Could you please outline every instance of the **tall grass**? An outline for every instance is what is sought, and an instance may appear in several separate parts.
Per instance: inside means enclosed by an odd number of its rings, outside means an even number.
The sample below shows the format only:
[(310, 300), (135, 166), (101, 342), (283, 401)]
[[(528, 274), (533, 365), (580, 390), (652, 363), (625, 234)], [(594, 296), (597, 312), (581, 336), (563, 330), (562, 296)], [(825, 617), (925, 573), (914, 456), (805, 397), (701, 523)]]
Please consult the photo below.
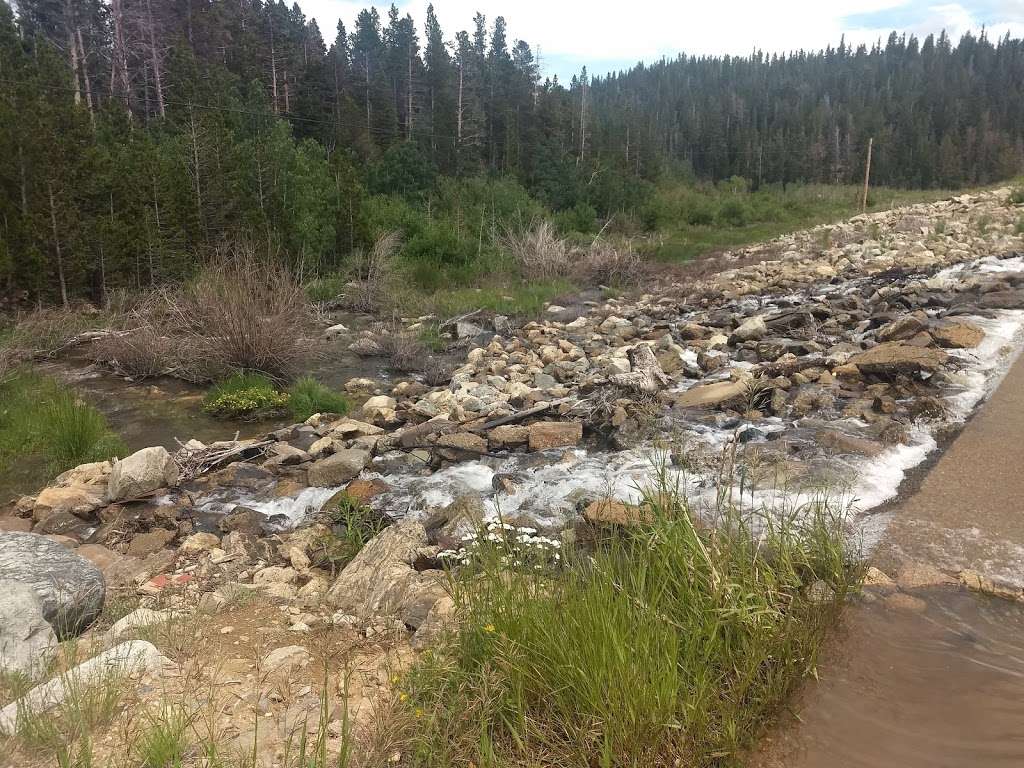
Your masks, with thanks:
[(305, 376), (298, 379), (288, 388), (289, 402), (289, 408), (292, 418), (298, 421), (304, 421), (314, 414), (319, 413), (327, 413), (346, 414), (349, 409), (349, 404), (344, 395), (322, 384), (310, 376)]
[(57, 474), (84, 462), (99, 461), (127, 454), (127, 447), (110, 429), (105, 417), (92, 406), (78, 399), (74, 393), (50, 378), (23, 370), (0, 385), (0, 472), (16, 461), (36, 455), (43, 459), (47, 473)]
[[(503, 541), (490, 544), (453, 580), (453, 593), (463, 623), (448, 645), (417, 666), (407, 680), (412, 735), (408, 744), (417, 765), (559, 765), (580, 766), (715, 765), (732, 760), (751, 743), (802, 678), (813, 671), (818, 650), (859, 570), (843, 542), (841, 517), (825, 502), (778, 516), (766, 514), (751, 518), (729, 511), (714, 529), (697, 526), (683, 496), (665, 484), (643, 502), (653, 522), (608, 536), (593, 554), (567, 552), (560, 566), (516, 568)], [(835, 597), (822, 602), (810, 585), (823, 581)]]

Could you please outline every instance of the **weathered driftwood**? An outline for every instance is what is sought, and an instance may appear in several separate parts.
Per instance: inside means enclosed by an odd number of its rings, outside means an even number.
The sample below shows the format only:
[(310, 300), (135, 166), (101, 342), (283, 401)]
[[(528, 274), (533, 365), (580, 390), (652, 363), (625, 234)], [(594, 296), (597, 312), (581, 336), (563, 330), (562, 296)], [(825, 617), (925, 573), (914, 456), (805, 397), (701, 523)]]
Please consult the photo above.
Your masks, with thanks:
[(626, 352), (631, 366), (631, 371), (627, 373), (615, 374), (609, 377), (610, 382), (622, 388), (645, 394), (652, 394), (667, 386), (670, 380), (661, 367), (650, 346), (646, 344), (638, 344)]
[(267, 440), (258, 442), (246, 441), (238, 441), (238, 432), (235, 439), (227, 445), (192, 447), (177, 440), (180, 447), (173, 457), (178, 467), (181, 482), (194, 479), (211, 470), (232, 462), (243, 459), (250, 459), (262, 454), (275, 441)]
[(540, 403), (530, 408), (478, 424), (471, 422), (463, 426), (465, 430), (473, 432), (487, 431), (496, 427), (519, 422), (532, 416), (540, 414), (565, 403), (571, 402), (576, 398), (566, 397)]

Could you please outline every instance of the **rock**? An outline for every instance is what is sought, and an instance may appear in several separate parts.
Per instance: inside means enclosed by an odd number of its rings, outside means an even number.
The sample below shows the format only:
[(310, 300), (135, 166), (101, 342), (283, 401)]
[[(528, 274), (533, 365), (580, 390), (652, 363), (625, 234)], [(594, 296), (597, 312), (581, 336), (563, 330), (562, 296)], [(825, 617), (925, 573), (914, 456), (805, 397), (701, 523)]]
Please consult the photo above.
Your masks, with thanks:
[(270, 566), (257, 571), (253, 576), (253, 584), (258, 587), (274, 584), (293, 584), (297, 581), (298, 575), (296, 571), (292, 567)]
[(530, 451), (541, 451), (561, 447), (571, 447), (577, 445), (582, 438), (582, 422), (538, 422), (528, 426), (528, 442)]
[(411, 644), (414, 650), (423, 650), (436, 644), (446, 632), (453, 630), (456, 626), (456, 613), (455, 604), (450, 596), (444, 595), (434, 603), (423, 622), (417, 629), (413, 636)]
[(925, 329), (925, 324), (917, 317), (913, 315), (905, 315), (893, 321), (879, 329), (876, 334), (877, 340), (881, 342), (904, 340), (910, 339)]
[(767, 334), (767, 327), (763, 316), (756, 316), (747, 319), (737, 327), (729, 337), (728, 342), (731, 346), (742, 342), (759, 340)]
[(458, 432), (439, 436), (436, 442), (437, 447), (442, 458), (451, 461), (458, 461), (478, 458), (487, 453), (487, 441), (478, 435), (467, 432)]
[(75, 546), (88, 537), (95, 528), (73, 514), (66, 512), (59, 512), (48, 516), (32, 528), (33, 532), (48, 535), (52, 538), (56, 536), (73, 539)]
[(590, 503), (582, 513), (585, 520), (594, 525), (607, 525), (630, 526), (652, 522), (650, 513), (635, 505), (630, 505), (614, 499), (601, 499)]
[(143, 558), (162, 549), (175, 538), (176, 532), (161, 528), (156, 528), (148, 532), (136, 535), (129, 545), (127, 555), (134, 557)]
[(0, 517), (0, 532), (29, 532), (32, 528), (32, 520), (27, 518), (11, 517)]
[(1005, 290), (1001, 291), (994, 291), (984, 294), (978, 302), (978, 306), (984, 309), (1024, 309), (1024, 290)]
[(917, 613), (924, 613), (927, 609), (927, 604), (923, 599), (904, 593), (896, 592), (885, 597), (884, 601), (884, 605), (890, 609), (899, 610)]
[(179, 547), (180, 552), (186, 554), (196, 554), (216, 548), (220, 546), (220, 539), (215, 534), (204, 532), (199, 532), (189, 536), (183, 541)]
[(818, 434), (818, 440), (821, 445), (838, 454), (852, 454), (873, 457), (878, 455), (885, 450), (885, 446), (869, 439), (853, 436), (834, 430), (824, 430)]
[(909, 561), (902, 564), (897, 572), (896, 582), (901, 589), (913, 589), (925, 587), (952, 585), (957, 583), (955, 579), (929, 564), (919, 562)]
[(474, 338), (485, 332), (481, 326), (471, 322), (460, 320), (455, 325), (455, 332), (458, 339)]
[(413, 566), (421, 549), (427, 546), (427, 536), (422, 523), (407, 520), (386, 529), (371, 540), (342, 571), (328, 592), (328, 600), (335, 608), (364, 619), (382, 615), (394, 616), (415, 629), (423, 623), (435, 603), (445, 594), (443, 573), (436, 571), (417, 572)]
[(260, 665), (262, 670), (283, 679), (289, 678), (295, 671), (308, 667), (314, 659), (306, 648), (296, 645), (291, 645), (277, 648), (269, 652), (262, 660)]
[(810, 584), (807, 588), (806, 592), (808, 600), (813, 604), (818, 605), (825, 605), (831, 603), (835, 600), (835, 591), (824, 581), (819, 579)]
[(165, 448), (157, 446), (143, 449), (119, 461), (115, 461), (112, 466), (107, 487), (107, 497), (111, 502), (143, 496), (160, 488), (173, 486), (177, 484), (179, 477), (177, 465)]
[(252, 535), (259, 535), (263, 530), (264, 516), (259, 512), (244, 506), (239, 505), (219, 520), (217, 525), (218, 529), (225, 533), (237, 532)]
[[(367, 436), (371, 436), (383, 434), (384, 430), (379, 427), (369, 423), (349, 418), (344, 418), (330, 424), (329, 427), (331, 436), (345, 439), (349, 439)], [(392, 398), (387, 399), (394, 402)]]
[(40, 522), (55, 514), (66, 513), (83, 518), (106, 504), (105, 493), (105, 488), (101, 486), (76, 484), (64, 487), (48, 487), (39, 493), (33, 507), (33, 518)]
[(966, 322), (958, 322), (932, 328), (929, 333), (939, 346), (945, 348), (964, 349), (977, 347), (985, 337), (985, 332), (977, 326)]
[(45, 712), (57, 707), (75, 691), (79, 691), (115, 677), (127, 678), (144, 673), (159, 674), (162, 670), (171, 666), (171, 662), (165, 657), (149, 642), (134, 639), (111, 648), (51, 680), (36, 687), (19, 699), (0, 709), (0, 734), (11, 734), (15, 732), (20, 718)]
[(504, 448), (522, 445), (526, 444), (529, 439), (529, 427), (512, 425), (497, 426), (488, 433), (488, 440), (492, 446), (499, 448)]
[(176, 618), (177, 614), (171, 611), (163, 611), (146, 608), (138, 608), (115, 622), (108, 631), (107, 636), (118, 641), (135, 630), (161, 624), (166, 624)]
[(866, 571), (863, 581), (864, 586), (883, 593), (890, 593), (896, 591), (897, 587), (894, 581), (886, 574), (874, 566), (870, 566)]
[(314, 462), (308, 469), (308, 481), (311, 486), (322, 487), (340, 486), (355, 478), (367, 465), (371, 458), (371, 453), (367, 450), (353, 448), (338, 450), (332, 455)]
[(91, 562), (43, 536), (30, 533), (0, 533), (0, 579), (18, 582), (33, 588), (42, 605), (44, 617), (61, 638), (73, 636), (95, 619), (102, 609), (105, 593), (105, 583), (102, 573)]
[(886, 342), (851, 357), (848, 363), (856, 366), (862, 373), (889, 375), (899, 373), (915, 373), (923, 371), (936, 371), (947, 361), (948, 355), (943, 350), (918, 347), (897, 342)]
[(30, 586), (10, 580), (0, 580), (0, 672), (23, 674), (31, 678), (43, 671), (55, 651), (58, 641), (53, 629), (43, 616), (43, 607), (36, 593)]
[(367, 357), (382, 356), (384, 353), (384, 349), (381, 344), (371, 337), (365, 335), (349, 345), (348, 350), (361, 357)]
[[(343, 492), (351, 499), (360, 504), (367, 504), (375, 498), (390, 490), (390, 486), (381, 479), (376, 478), (368, 480), (358, 479), (353, 480), (347, 484)], [(324, 506), (330, 503), (330, 499), (329, 501)], [(332, 496), (332, 500), (336, 497)]]
[(676, 407), (716, 407), (726, 405), (738, 400), (746, 395), (748, 385), (744, 380), (738, 381), (726, 381), (692, 387), (676, 397), (675, 402)]
[(339, 323), (328, 327), (324, 330), (323, 334), (326, 339), (330, 341), (333, 341), (338, 339), (349, 333), (349, 329), (343, 324)]

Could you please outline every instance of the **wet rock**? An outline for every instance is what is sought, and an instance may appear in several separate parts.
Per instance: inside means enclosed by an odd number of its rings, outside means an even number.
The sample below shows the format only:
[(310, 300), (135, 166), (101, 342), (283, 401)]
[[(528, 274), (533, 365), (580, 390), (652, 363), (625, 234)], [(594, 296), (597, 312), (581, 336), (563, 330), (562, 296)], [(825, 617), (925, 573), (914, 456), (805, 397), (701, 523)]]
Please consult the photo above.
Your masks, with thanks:
[(107, 487), (107, 498), (111, 501), (116, 501), (144, 496), (158, 489), (176, 485), (179, 477), (177, 465), (165, 448), (158, 446), (143, 449), (123, 459), (116, 461), (112, 465)]
[(475, 459), (487, 453), (487, 441), (478, 435), (467, 432), (458, 432), (439, 436), (436, 442), (439, 454), (444, 459), (450, 461), (459, 461)]
[(571, 447), (577, 445), (582, 438), (582, 422), (538, 422), (528, 426), (528, 443), (530, 451), (540, 451), (563, 447)]
[[(390, 490), (390, 486), (385, 482), (378, 478), (368, 480), (358, 479), (353, 480), (347, 484), (343, 492), (349, 498), (360, 504), (366, 504), (382, 494)], [(330, 499), (324, 506), (326, 507), (330, 502)]]
[(896, 341), (909, 339), (915, 336), (924, 330), (926, 326), (924, 322), (914, 315), (906, 315), (891, 322), (878, 330), (875, 337), (881, 342)]
[(759, 340), (767, 334), (768, 330), (764, 319), (761, 315), (745, 319), (729, 336), (729, 344), (734, 346), (740, 343)]
[(1024, 290), (1005, 290), (986, 293), (978, 300), (978, 306), (984, 309), (1024, 309)]
[(1, 533), (0, 538), (0, 579), (17, 582), (33, 588), (43, 607), (43, 616), (61, 637), (73, 636), (95, 619), (102, 609), (106, 589), (103, 575), (91, 562), (43, 536), (31, 533)]
[(747, 391), (747, 383), (743, 380), (738, 381), (727, 381), (695, 386), (676, 396), (675, 405), (682, 408), (701, 407), (715, 407), (724, 406), (735, 402), (744, 397)]
[(885, 446), (871, 440), (851, 435), (835, 430), (826, 430), (818, 433), (818, 440), (821, 445), (838, 454), (851, 454), (872, 457), (877, 456), (885, 450)]
[(863, 581), (863, 585), (883, 594), (895, 592), (898, 588), (895, 582), (886, 574), (874, 566), (870, 566), (866, 571)]
[(930, 564), (912, 561), (901, 564), (896, 575), (896, 582), (901, 589), (915, 589), (925, 587), (948, 585), (956, 584), (956, 580)]
[(308, 481), (311, 486), (321, 487), (340, 486), (355, 478), (367, 465), (372, 457), (370, 451), (352, 448), (336, 451), (333, 455), (315, 462), (308, 469)]
[(10, 580), (0, 580), (0, 672), (22, 674), (31, 678), (44, 670), (57, 647), (57, 638), (52, 628), (43, 615), (43, 606), (38, 596), (30, 586)]
[(219, 520), (217, 526), (224, 533), (236, 532), (251, 535), (259, 535), (263, 530), (264, 516), (259, 512), (239, 504), (229, 513)]
[(927, 609), (927, 603), (923, 599), (901, 592), (897, 592), (886, 596), (883, 602), (886, 607), (895, 610), (917, 613), (924, 613)]
[(984, 331), (977, 326), (967, 322), (958, 322), (934, 327), (929, 331), (932, 337), (940, 347), (959, 349), (965, 349), (977, 347), (982, 341), (985, 335)]
[(939, 349), (932, 349), (913, 346), (897, 342), (886, 342), (851, 357), (849, 363), (856, 366), (859, 371), (870, 374), (889, 375), (901, 373), (917, 373), (922, 371), (935, 372), (948, 360), (948, 354)]
[(518, 446), (526, 444), (529, 439), (529, 428), (525, 426), (511, 425), (504, 425), (493, 428), (488, 434), (488, 440), (491, 445), (497, 448), (505, 448)]

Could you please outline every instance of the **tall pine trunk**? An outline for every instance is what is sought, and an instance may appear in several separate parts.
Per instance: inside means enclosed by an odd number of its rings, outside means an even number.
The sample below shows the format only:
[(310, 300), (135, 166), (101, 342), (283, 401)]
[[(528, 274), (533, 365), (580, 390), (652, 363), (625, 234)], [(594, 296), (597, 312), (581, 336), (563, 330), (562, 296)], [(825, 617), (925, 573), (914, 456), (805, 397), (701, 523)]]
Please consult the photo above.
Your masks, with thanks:
[(47, 182), (51, 222), (59, 284), (62, 304), (66, 309), (69, 305), (63, 259), (56, 214), (56, 209), (52, 181)]

